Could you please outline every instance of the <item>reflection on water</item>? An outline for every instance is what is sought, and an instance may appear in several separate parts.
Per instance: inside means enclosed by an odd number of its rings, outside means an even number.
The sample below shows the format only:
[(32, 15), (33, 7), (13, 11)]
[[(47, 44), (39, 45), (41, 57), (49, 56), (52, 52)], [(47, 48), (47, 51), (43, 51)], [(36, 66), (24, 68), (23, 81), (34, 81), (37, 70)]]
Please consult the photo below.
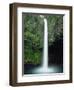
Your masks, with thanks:
[(63, 66), (61, 65), (57, 66), (59, 65), (51, 65), (47, 68), (43, 68), (39, 66), (37, 66), (39, 67), (30, 65), (26, 68), (24, 68), (24, 74), (43, 74), (56, 73), (63, 73)]

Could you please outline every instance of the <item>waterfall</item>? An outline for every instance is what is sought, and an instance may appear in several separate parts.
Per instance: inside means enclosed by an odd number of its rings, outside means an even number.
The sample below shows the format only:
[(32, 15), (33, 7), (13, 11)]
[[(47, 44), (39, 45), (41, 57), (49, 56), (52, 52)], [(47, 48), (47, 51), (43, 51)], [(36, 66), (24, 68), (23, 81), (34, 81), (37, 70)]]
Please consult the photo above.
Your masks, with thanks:
[(43, 63), (42, 67), (46, 69), (48, 68), (48, 29), (47, 24), (47, 20), (48, 19), (44, 18), (44, 39), (43, 52), (43, 61), (42, 65)]
[(42, 15), (39, 16), (43, 19), (44, 25), (44, 36), (43, 41), (44, 39), (43, 48), (43, 52), (42, 65), (41, 66), (34, 69), (33, 72), (36, 74), (45, 74), (54, 73), (61, 72), (59, 70), (60, 66), (58, 69), (58, 66), (55, 66), (50, 64), (50, 66), (48, 66), (48, 26), (47, 19)]
[(44, 22), (44, 40), (43, 49), (43, 53), (42, 66), (38, 68), (34, 69), (34, 73), (40, 73), (38, 74), (43, 73), (46, 74), (44, 73), (55, 72), (57, 70), (55, 66), (55, 68), (50, 66), (49, 68), (48, 65), (48, 30), (47, 19), (45, 18), (41, 15), (40, 17), (43, 18)]

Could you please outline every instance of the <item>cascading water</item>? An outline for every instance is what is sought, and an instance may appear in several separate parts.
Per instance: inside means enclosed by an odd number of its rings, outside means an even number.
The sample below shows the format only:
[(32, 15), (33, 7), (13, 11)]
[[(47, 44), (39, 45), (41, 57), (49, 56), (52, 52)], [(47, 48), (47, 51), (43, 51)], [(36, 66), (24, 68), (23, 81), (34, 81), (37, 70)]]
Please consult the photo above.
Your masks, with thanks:
[(44, 18), (44, 40), (43, 53), (43, 61), (42, 66), (46, 71), (48, 67), (48, 31), (47, 20), (48, 19)]
[(34, 70), (34, 73), (43, 73), (46, 74), (44, 73), (54, 72), (55, 70), (55, 68), (53, 67), (48, 67), (48, 27), (47, 20), (48, 19), (44, 18), (44, 16), (40, 15), (41, 18), (43, 18), (44, 24), (44, 40), (43, 49), (43, 53), (42, 66)]

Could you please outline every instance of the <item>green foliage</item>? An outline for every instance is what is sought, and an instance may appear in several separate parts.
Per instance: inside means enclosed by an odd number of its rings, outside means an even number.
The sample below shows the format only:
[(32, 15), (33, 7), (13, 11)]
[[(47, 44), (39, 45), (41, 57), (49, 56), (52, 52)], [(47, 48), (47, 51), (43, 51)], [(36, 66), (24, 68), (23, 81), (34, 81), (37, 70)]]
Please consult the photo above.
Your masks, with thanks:
[(54, 41), (60, 38), (61, 38), (61, 37), (63, 34), (63, 16), (59, 15), (60, 16), (56, 15), (49, 15), (51, 16), (47, 16), (48, 22), (48, 41), (49, 45), (52, 45)]
[[(44, 25), (43, 18), (40, 17), (40, 15), (29, 14), (25, 14), (23, 18), (24, 18), (24, 61), (25, 63), (40, 64), (42, 56), (43, 43), (44, 31)], [(47, 18), (48, 26), (48, 42), (49, 46), (53, 44), (54, 41), (62, 37), (63, 33), (63, 16), (59, 15), (46, 15), (43, 17)]]

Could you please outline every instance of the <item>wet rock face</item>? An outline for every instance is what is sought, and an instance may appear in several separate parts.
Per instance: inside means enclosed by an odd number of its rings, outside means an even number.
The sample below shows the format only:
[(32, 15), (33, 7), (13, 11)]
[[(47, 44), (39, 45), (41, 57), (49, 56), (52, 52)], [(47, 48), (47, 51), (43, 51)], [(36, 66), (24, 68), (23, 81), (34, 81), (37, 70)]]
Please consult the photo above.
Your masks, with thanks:
[(54, 45), (49, 46), (48, 51), (48, 55), (49, 59), (48, 63), (51, 64), (61, 64), (62, 66), (63, 62), (63, 39), (60, 39), (56, 41), (52, 44)]

